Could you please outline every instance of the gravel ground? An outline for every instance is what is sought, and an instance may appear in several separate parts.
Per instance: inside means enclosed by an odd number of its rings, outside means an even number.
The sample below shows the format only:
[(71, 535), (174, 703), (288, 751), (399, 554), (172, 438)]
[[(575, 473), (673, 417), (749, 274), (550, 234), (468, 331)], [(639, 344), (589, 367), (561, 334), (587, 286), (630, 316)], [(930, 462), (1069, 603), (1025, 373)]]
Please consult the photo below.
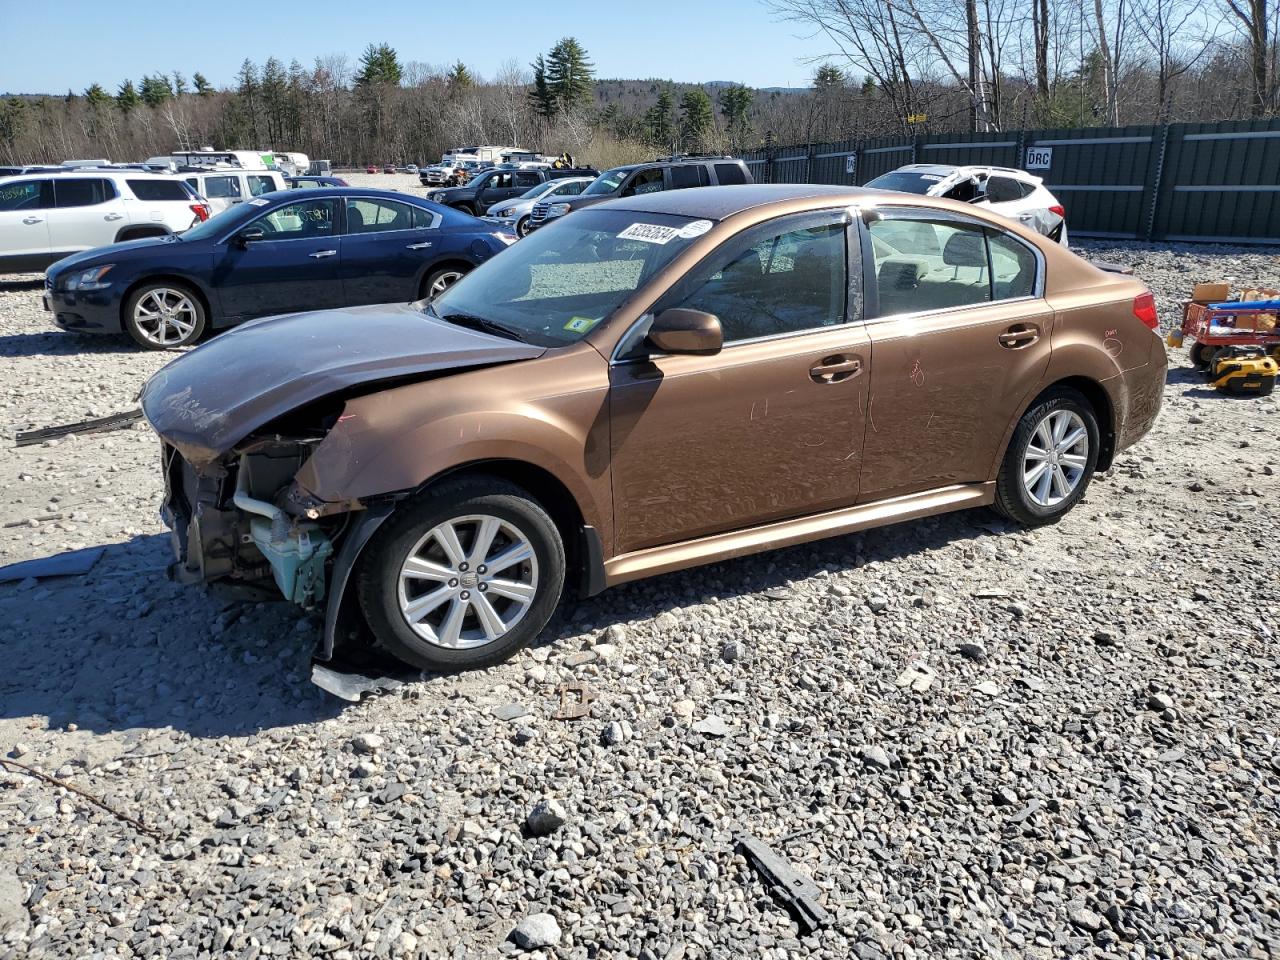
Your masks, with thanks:
[[(1175, 350), (1163, 414), (1153, 433), (1096, 481), (1084, 503), (1055, 528), (1014, 530), (983, 510), (958, 514), (714, 566), (612, 590), (567, 612), (541, 645), (486, 673), (414, 682), (355, 706), (334, 700), (306, 679), (317, 623), (286, 604), (237, 601), (166, 583), (156, 442), (144, 427), (14, 450), (13, 430), (128, 409), (142, 379), (165, 361), (120, 341), (54, 332), (39, 307), (39, 282), (0, 281), (0, 486), (0, 560), (19, 560), (102, 543), (107, 553), (87, 577), (0, 586), (0, 752), (86, 791), (147, 829), (15, 769), (0, 775), (0, 957), (482, 957), (509, 953), (562, 958), (1268, 957), (1280, 954), (1278, 596), (1280, 421), (1276, 399), (1228, 400), (1208, 391)], [(1091, 256), (1129, 261), (1156, 291), (1165, 325), (1194, 280), (1227, 278), (1280, 287), (1277, 251), (1089, 244)], [(817, 883), (831, 922), (803, 937), (732, 847), (735, 829), (758, 835)], [(600, 695), (586, 720), (556, 721), (557, 683), (585, 679)]]

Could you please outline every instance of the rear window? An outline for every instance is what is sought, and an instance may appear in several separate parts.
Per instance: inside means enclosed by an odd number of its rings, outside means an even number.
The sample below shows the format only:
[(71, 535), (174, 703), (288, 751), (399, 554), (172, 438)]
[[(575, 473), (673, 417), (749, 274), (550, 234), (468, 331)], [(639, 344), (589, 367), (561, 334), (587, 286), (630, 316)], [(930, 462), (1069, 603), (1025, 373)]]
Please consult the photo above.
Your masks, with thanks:
[(676, 166), (671, 167), (672, 188), (677, 189), (710, 185), (709, 175), (706, 166), (700, 164)]
[(55, 196), (55, 206), (59, 208), (90, 206), (103, 203), (116, 196), (114, 185), (105, 179), (54, 179)]
[(190, 198), (189, 187), (180, 180), (168, 180), (130, 179), (125, 181), (137, 199), (147, 201), (185, 201)]
[(747, 178), (741, 165), (733, 163), (717, 163), (715, 167), (716, 177), (719, 184), (723, 185), (748, 183)]

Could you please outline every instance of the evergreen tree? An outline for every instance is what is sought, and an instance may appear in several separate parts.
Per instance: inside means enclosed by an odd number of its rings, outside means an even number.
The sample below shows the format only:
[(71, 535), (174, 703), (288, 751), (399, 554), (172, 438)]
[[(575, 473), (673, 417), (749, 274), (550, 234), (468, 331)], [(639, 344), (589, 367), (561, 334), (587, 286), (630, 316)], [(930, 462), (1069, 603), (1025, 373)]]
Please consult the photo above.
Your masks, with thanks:
[(687, 91), (682, 97), (680, 105), (680, 131), (681, 141), (685, 148), (702, 149), (704, 140), (712, 125), (712, 104), (710, 98), (704, 90), (699, 88)]
[(162, 75), (151, 76), (143, 75), (139, 90), (142, 101), (151, 107), (158, 107), (172, 97), (173, 93), (168, 78)]
[(847, 76), (837, 68), (829, 64), (825, 64), (816, 71), (813, 80), (813, 89), (820, 95), (834, 93), (843, 90), (847, 83)]
[(120, 87), (115, 98), (116, 105), (123, 113), (127, 114), (138, 107), (141, 102), (140, 98), (131, 80), (126, 80)]
[(255, 149), (258, 145), (258, 115), (259, 93), (258, 74), (256, 66), (250, 59), (246, 58), (237, 74), (237, 83), (235, 104), (236, 110), (234, 125), (236, 132), (234, 139), (242, 143), (246, 142), (243, 138), (248, 137), (247, 143), (252, 144)]
[(646, 136), (649, 142), (653, 145), (665, 148), (671, 147), (673, 139), (674, 130), (672, 121), (673, 99), (669, 90), (663, 89), (654, 105), (646, 112), (644, 121)]
[(215, 90), (201, 72), (195, 72), (193, 76), (193, 81), (196, 94), (202, 97), (210, 96)]
[(184, 95), (188, 90), (187, 82), (183, 74), (179, 71), (175, 70), (172, 74), (172, 86), (175, 96), (180, 97)]
[(748, 112), (754, 98), (752, 92), (743, 86), (733, 85), (723, 89), (718, 97), (721, 116), (725, 119), (729, 134), (732, 148), (736, 150), (750, 130)]
[(396, 51), (388, 44), (384, 43), (379, 45), (369, 44), (363, 53), (356, 79), (357, 86), (366, 88), (398, 86), (402, 80), (402, 70)]
[(547, 120), (554, 118), (557, 112), (557, 104), (548, 84), (546, 63), (544, 58), (540, 53), (532, 65), (534, 73), (532, 89), (529, 93), (529, 99), (536, 115)]
[(546, 79), (549, 90), (559, 110), (590, 104), (592, 100), (593, 82), (593, 64), (587, 58), (587, 53), (574, 37), (566, 37), (559, 41), (552, 49), (546, 60)]
[(459, 60), (451, 67), (446, 79), (450, 93), (456, 93), (474, 85), (474, 79), (466, 65)]
[(84, 96), (86, 100), (91, 107), (96, 109), (104, 106), (111, 101), (111, 97), (100, 84), (94, 83), (84, 91)]

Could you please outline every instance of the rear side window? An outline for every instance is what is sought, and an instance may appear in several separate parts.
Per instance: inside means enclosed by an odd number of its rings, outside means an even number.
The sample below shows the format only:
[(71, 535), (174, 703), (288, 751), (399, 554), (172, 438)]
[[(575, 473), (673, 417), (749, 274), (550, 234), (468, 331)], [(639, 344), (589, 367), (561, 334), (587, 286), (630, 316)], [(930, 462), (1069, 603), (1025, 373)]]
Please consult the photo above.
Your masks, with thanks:
[(239, 179), (237, 176), (210, 176), (205, 178), (205, 196), (212, 199), (233, 199), (242, 197)]
[[(1022, 183), (1009, 177), (993, 176), (988, 179), (987, 186), (987, 199), (991, 202), (1008, 202), (1020, 199), (1031, 192), (1031, 185)], [(1027, 187), (1026, 192), (1021, 188)]]
[(263, 175), (247, 175), (249, 190), (252, 196), (259, 196), (263, 194), (275, 191), (277, 189), (275, 181), (272, 177)]
[(114, 186), (110, 181), (103, 179), (54, 179), (55, 195), (55, 206), (59, 208), (90, 206), (103, 203), (115, 197), (116, 193)]
[(425, 229), (432, 228), (435, 224), (436, 220), (436, 216), (426, 209), (414, 206), (413, 211), (413, 225), (415, 229)]
[(674, 166), (671, 169), (672, 189), (677, 189), (710, 185), (709, 175), (706, 167), (701, 164)]
[(734, 184), (745, 184), (747, 180), (742, 167), (735, 163), (716, 163), (715, 168), (716, 178), (719, 184), (723, 185)]
[(995, 300), (1034, 296), (1037, 270), (1035, 255), (1026, 245), (1003, 233), (988, 232)]
[(517, 187), (530, 187), (538, 185), (542, 182), (540, 177), (535, 173), (517, 173), (515, 176)]
[(185, 201), (189, 199), (188, 187), (182, 180), (154, 180), (130, 179), (126, 181), (135, 198), (145, 201)]
[(411, 229), (413, 225), (413, 209), (408, 204), (382, 199), (361, 198), (346, 200), (347, 226), (347, 234), (369, 233)]
[(48, 200), (52, 198), (47, 196), (42, 197), (42, 185), (48, 181), (34, 180), (26, 180), (0, 185), (0, 212), (41, 209), (49, 206)]

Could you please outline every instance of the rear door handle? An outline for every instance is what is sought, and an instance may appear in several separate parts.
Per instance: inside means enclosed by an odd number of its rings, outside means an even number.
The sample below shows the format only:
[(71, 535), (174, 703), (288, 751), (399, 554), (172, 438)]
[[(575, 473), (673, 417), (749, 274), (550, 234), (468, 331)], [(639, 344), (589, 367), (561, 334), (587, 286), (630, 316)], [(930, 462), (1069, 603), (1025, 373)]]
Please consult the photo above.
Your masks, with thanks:
[(312, 258), (326, 258), (337, 254), (338, 250), (321, 250), (323, 251), (312, 252), (308, 256)]
[(407, 245), (406, 249), (410, 250), (420, 250), (429, 248), (433, 245), (431, 241), (426, 241)]
[(1001, 346), (1010, 349), (1017, 349), (1032, 345), (1040, 339), (1040, 331), (1037, 325), (1031, 324), (1016, 324), (999, 335), (998, 340)]
[(28, 216), (22, 220), (23, 223), (29, 225), (37, 224), (43, 222), (43, 217)]
[(840, 355), (833, 355), (825, 358), (810, 369), (810, 376), (815, 382), (824, 383), (835, 383), (857, 375), (861, 372), (862, 364), (861, 358), (851, 358)]

